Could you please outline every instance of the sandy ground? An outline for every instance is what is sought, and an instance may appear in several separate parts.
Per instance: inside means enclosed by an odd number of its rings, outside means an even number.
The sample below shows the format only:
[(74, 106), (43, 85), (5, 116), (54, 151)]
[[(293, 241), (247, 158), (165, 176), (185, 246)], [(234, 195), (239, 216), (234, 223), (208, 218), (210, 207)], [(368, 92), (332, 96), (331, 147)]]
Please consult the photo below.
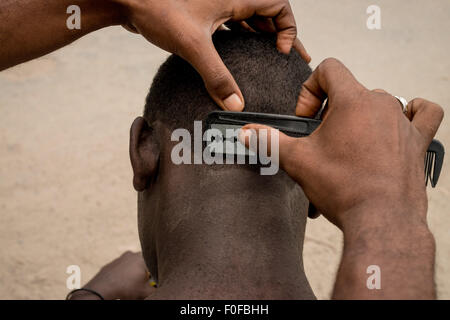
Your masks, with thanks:
[[(128, 249), (139, 250), (136, 223), (136, 196), (131, 183), (131, 171), (127, 154), (129, 126), (134, 118), (142, 112), (144, 98), (156, 70), (168, 54), (116, 26), (92, 34), (57, 52), (0, 73), (0, 299), (60, 299), (66, 295), (66, 267), (73, 264), (81, 266), (83, 284), (104, 264)], [(333, 1), (293, 0), (293, 5), (304, 43), (313, 57), (313, 67), (329, 55), (341, 59), (365, 85), (371, 88), (382, 88), (410, 99), (419, 96), (439, 102), (450, 115), (450, 62), (449, 58), (450, 46), (450, 2), (446, 0), (371, 1), (359, 0)], [(308, 224), (304, 255), (305, 265), (312, 286), (318, 298), (329, 299), (341, 251), (342, 237), (340, 231), (321, 218)], [(437, 189), (429, 189), (429, 221), (437, 243), (436, 280), (440, 299), (450, 299), (450, 173), (447, 160)], [(382, 8), (382, 30), (372, 32), (366, 28), (366, 7), (376, 3)], [(447, 116), (437, 137), (450, 149), (450, 121)]]

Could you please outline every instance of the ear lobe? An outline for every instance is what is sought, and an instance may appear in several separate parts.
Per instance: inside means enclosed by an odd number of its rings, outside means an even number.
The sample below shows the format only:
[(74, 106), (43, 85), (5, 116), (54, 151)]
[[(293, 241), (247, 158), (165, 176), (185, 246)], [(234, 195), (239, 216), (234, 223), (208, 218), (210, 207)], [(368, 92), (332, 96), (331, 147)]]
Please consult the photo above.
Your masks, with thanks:
[(148, 124), (146, 120), (142, 117), (138, 117), (134, 121), (131, 127), (130, 134), (130, 143), (129, 150), (131, 163), (134, 173), (133, 184), (136, 191), (140, 192), (145, 190), (155, 175), (158, 165), (160, 153), (159, 147), (153, 134), (153, 129)]

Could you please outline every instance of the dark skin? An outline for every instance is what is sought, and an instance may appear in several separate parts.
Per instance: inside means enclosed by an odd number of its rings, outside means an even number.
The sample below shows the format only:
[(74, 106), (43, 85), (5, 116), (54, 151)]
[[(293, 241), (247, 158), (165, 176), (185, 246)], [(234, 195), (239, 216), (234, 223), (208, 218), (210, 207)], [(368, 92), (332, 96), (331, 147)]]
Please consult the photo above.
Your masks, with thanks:
[[(409, 102), (407, 115), (403, 114), (400, 103), (390, 94), (382, 90), (369, 90), (359, 83), (347, 68), (335, 59), (328, 59), (320, 64), (303, 86), (296, 110), (296, 115), (309, 117), (317, 113), (328, 96), (328, 107), (322, 125), (309, 137), (298, 139), (291, 138), (281, 133), (279, 138), (280, 156), (280, 166), (301, 185), (307, 196), (324, 216), (344, 232), (344, 250), (334, 289), (333, 297), (337, 299), (432, 299), (436, 297), (434, 280), (435, 243), (426, 221), (428, 203), (424, 178), (424, 162), (425, 154), (442, 121), (444, 113), (440, 105), (418, 98)], [(382, 269), (383, 284), (381, 290), (368, 290), (366, 286), (366, 268), (374, 263)], [(270, 128), (257, 125), (248, 125), (243, 129), (254, 130), (256, 136), (260, 130)]]
[[(327, 219), (344, 232), (344, 250), (333, 293), (334, 299), (434, 299), (436, 295), (434, 280), (435, 243), (426, 221), (427, 199), (423, 173), (425, 154), (443, 119), (443, 109), (436, 104), (419, 98), (408, 103), (408, 112), (403, 114), (400, 102), (384, 90), (370, 91), (357, 81), (348, 69), (336, 59), (326, 59), (303, 85), (296, 111), (297, 116), (311, 117), (319, 111), (325, 98), (330, 99), (321, 125), (310, 137), (295, 139), (280, 133), (280, 165), (302, 188), (310, 200)], [(263, 176), (246, 176), (238, 166), (221, 176), (216, 173), (201, 179), (196, 166), (174, 166), (168, 158), (172, 146), (166, 142), (170, 132), (160, 123), (153, 124), (151, 130), (144, 119), (138, 117), (131, 129), (130, 155), (134, 171), (134, 184), (139, 194), (140, 234), (147, 263), (157, 256), (158, 273), (167, 288), (155, 293), (155, 298), (252, 298), (293, 299), (312, 298), (299, 260), (302, 251), (290, 250), (294, 242), (302, 245), (305, 223), (297, 224), (291, 219), (295, 214), (289, 206), (296, 197), (285, 184), (265, 183)], [(370, 290), (366, 285), (367, 267), (376, 264), (382, 269), (383, 285), (381, 290)], [(256, 137), (262, 129), (271, 129), (258, 125), (247, 125), (243, 130), (255, 130)], [(252, 237), (243, 239), (242, 234), (254, 233)]]
[[(303, 86), (296, 112), (298, 116), (312, 116), (319, 110), (324, 98), (330, 98), (322, 125), (308, 138), (295, 139), (279, 133), (280, 165), (303, 189), (307, 196), (326, 218), (344, 232), (344, 249), (333, 292), (333, 299), (436, 299), (434, 276), (435, 242), (426, 222), (427, 198), (423, 178), (423, 160), (428, 146), (435, 135), (443, 118), (443, 109), (436, 104), (420, 98), (409, 101), (407, 114), (402, 114), (400, 102), (383, 90), (369, 90), (359, 83), (342, 63), (334, 59), (323, 61)], [(213, 171), (206, 177), (198, 166), (174, 166), (168, 158), (170, 153), (169, 130), (160, 123), (152, 123), (153, 131), (142, 117), (132, 124), (130, 139), (130, 153), (134, 174), (134, 185), (139, 194), (139, 230), (146, 263), (159, 280), (161, 287), (149, 295), (149, 299), (310, 299), (314, 297), (304, 274), (301, 258), (306, 214), (297, 214), (306, 211), (307, 199), (282, 176), (267, 183), (266, 178), (238, 167), (223, 172)], [(374, 263), (380, 267), (383, 281), (381, 290), (368, 290), (366, 268)], [(258, 137), (260, 130), (270, 128), (258, 125), (248, 125), (243, 128)], [(245, 132), (240, 138), (249, 145)]]
[(207, 166), (177, 166), (171, 163), (170, 154), (174, 143), (170, 141), (171, 131), (159, 122), (153, 123), (151, 130), (144, 118), (137, 118), (131, 127), (130, 152), (134, 175), (135, 186), (138, 191), (138, 225), (144, 257), (153, 275), (158, 278), (158, 289), (148, 299), (313, 299), (314, 297), (303, 270), (302, 252), (308, 202), (301, 190), (283, 171), (275, 177), (260, 176), (258, 167), (228, 166), (215, 170)]
[[(151, 290), (148, 284), (148, 277), (143, 277), (145, 268), (142, 258), (136, 255), (133, 261), (113, 263), (114, 268), (106, 267), (84, 287), (96, 290), (108, 299), (112, 297), (130, 298), (130, 288), (135, 285), (134, 299), (144, 298), (136, 292), (148, 292), (148, 299), (315, 299), (304, 272), (302, 254), (308, 201), (299, 187), (282, 171), (276, 177), (260, 176), (258, 167), (228, 166), (218, 170), (203, 166), (178, 166), (171, 164), (170, 155), (173, 144), (170, 140), (170, 131), (158, 122), (154, 123), (152, 131), (144, 118), (139, 117), (133, 123), (130, 135), (130, 156), (135, 175), (134, 183), (138, 192), (138, 226), (144, 258), (154, 278), (158, 278), (158, 289)], [(71, 299), (99, 299), (94, 295), (88, 292), (80, 292)]]
[[(322, 126), (310, 138), (294, 139), (281, 135), (280, 163), (287, 173), (301, 185), (308, 197), (327, 218), (343, 230), (345, 239), (344, 253), (334, 292), (334, 298), (434, 298), (434, 240), (426, 224), (427, 200), (422, 178), (424, 155), (442, 120), (443, 111), (438, 105), (422, 99), (411, 100), (408, 115), (399, 114), (398, 102), (386, 92), (371, 92), (358, 83), (344, 66), (332, 60), (326, 60), (304, 86), (297, 107), (297, 116), (312, 116), (317, 112), (326, 96), (330, 97), (329, 111)], [(250, 29), (278, 33), (278, 50), (287, 54), (293, 46), (300, 51), (305, 61), (310, 59), (296, 37), (297, 31), (289, 1), (271, 0), (222, 1), (218, 0), (167, 1), (107, 0), (100, 1), (79, 0), (83, 13), (83, 29), (74, 31), (63, 27), (67, 16), (64, 9), (73, 3), (67, 0), (53, 0), (44, 2), (37, 0), (3, 0), (0, 4), (0, 70), (43, 55), (64, 46), (89, 33), (108, 26), (121, 24), (164, 49), (177, 54), (189, 61), (203, 77), (207, 90), (218, 105), (227, 110), (244, 110), (244, 99), (234, 79), (221, 60), (212, 44), (211, 35), (226, 21), (238, 21)], [(194, 220), (200, 204), (190, 192), (195, 179), (188, 172), (178, 171), (170, 181), (180, 181), (179, 189), (169, 183), (157, 192), (182, 192), (180, 207), (158, 207), (158, 213), (148, 212), (152, 196), (145, 192), (155, 177), (157, 165), (164, 153), (158, 140), (145, 138), (148, 144), (136, 147), (132, 161), (135, 172), (134, 185), (140, 193), (140, 215), (154, 218), (170, 216), (186, 210), (186, 200), (196, 209), (191, 213)], [(175, 266), (158, 261), (158, 273), (167, 290), (161, 289), (160, 297), (169, 297), (170, 291), (176, 292), (174, 281), (188, 297), (201, 297), (190, 289), (191, 283), (199, 283), (199, 276), (207, 274), (218, 277), (225, 272), (214, 258), (207, 258), (205, 267), (186, 259), (188, 277), (181, 277), (181, 271), (174, 271)], [(224, 295), (281, 298), (292, 292), (292, 296), (300, 297), (309, 290), (302, 278), (297, 279), (304, 289), (290, 288), (281, 280), (280, 291), (265, 292), (249, 270), (251, 262), (244, 259), (230, 266), (238, 269), (233, 274), (249, 286), (248, 292), (241, 293), (232, 285)], [(376, 291), (368, 291), (361, 276), (366, 266), (376, 260), (386, 272), (389, 287)], [(152, 232), (157, 246), (150, 249), (160, 250), (158, 241), (164, 241), (163, 260), (171, 261), (176, 253), (170, 250), (171, 236), (184, 240), (183, 236), (170, 232), (162, 236), (160, 229), (151, 229), (140, 237), (147, 243)], [(294, 281), (294, 269), (301, 273), (301, 266), (286, 245), (295, 242), (293, 238), (277, 244), (288, 251), (278, 257), (287, 270), (282, 276), (287, 281)], [(213, 252), (224, 247), (214, 247), (214, 238), (208, 238), (207, 228), (219, 232), (216, 220), (198, 230), (207, 238), (188, 248), (194, 257), (204, 257), (205, 247)], [(280, 249), (274, 245), (280, 235), (274, 234), (262, 248), (260, 242), (247, 244), (251, 250), (261, 250), (263, 256)], [(236, 206), (222, 207), (224, 220), (230, 210), (240, 213), (240, 219), (257, 208), (233, 198), (240, 210)], [(269, 259), (263, 259), (255, 268), (269, 273), (270, 278), (276, 279), (277, 269), (268, 264)], [(212, 297), (218, 293), (209, 284), (219, 279), (214, 277), (206, 284), (205, 296)], [(273, 210), (265, 209), (259, 212), (261, 221), (268, 219)], [(411, 271), (406, 280), (398, 265), (407, 265)], [(285, 232), (290, 221), (278, 221), (280, 232)], [(238, 240), (229, 239), (229, 247), (239, 249)], [(232, 221), (221, 221), (240, 231)], [(153, 254), (144, 252), (148, 261)], [(142, 130), (133, 139), (141, 139)], [(362, 147), (355, 153), (356, 142)], [(190, 183), (190, 187), (182, 188), (183, 183)], [(249, 126), (257, 131), (261, 126)], [(227, 283), (233, 280), (230, 273)], [(284, 218), (288, 213), (279, 212)], [(200, 189), (206, 193), (212, 189)]]
[[(143, 255), (153, 277), (158, 279), (158, 289), (149, 287), (144, 261), (140, 254), (123, 256), (104, 268), (84, 287), (97, 291), (108, 299), (143, 299), (142, 293), (148, 292), (147, 299), (316, 299), (304, 274), (302, 254), (308, 202), (300, 187), (281, 170), (275, 177), (260, 176), (259, 167), (229, 166), (216, 170), (206, 166), (178, 166), (171, 164), (170, 155), (174, 143), (170, 141), (171, 131), (159, 122), (152, 123), (152, 130), (144, 118), (140, 117), (133, 122), (130, 133), (130, 157), (134, 172), (134, 185), (138, 193), (138, 225)], [(74, 295), (71, 299), (99, 299), (89, 292), (81, 292)]]
[[(44, 55), (69, 44), (77, 39), (102, 28), (121, 24), (128, 30), (140, 34), (146, 39), (159, 47), (182, 57), (193, 65), (202, 77), (211, 96), (220, 107), (227, 110), (241, 111), (244, 107), (244, 98), (232, 75), (226, 67), (214, 47), (211, 36), (225, 22), (244, 25), (258, 31), (274, 33), (278, 35), (278, 50), (288, 54), (292, 47), (299, 51), (306, 61), (312, 60), (297, 37), (297, 29), (293, 13), (288, 0), (233, 0), (229, 1), (215, 0), (167, 0), (163, 1), (143, 0), (79, 0), (75, 2), (71, 0), (1, 0), (0, 5), (0, 71), (15, 65)], [(70, 16), (65, 12), (69, 6), (76, 4), (81, 8), (81, 29), (70, 30), (66, 26), (66, 19)]]
[[(153, 293), (156, 289), (150, 285), (148, 273), (141, 252), (134, 253), (127, 251), (118, 258), (101, 268), (99, 271), (83, 288), (92, 290), (98, 293), (106, 300), (142, 300)], [(88, 291), (78, 291), (71, 295), (70, 300), (100, 300), (100, 297)]]

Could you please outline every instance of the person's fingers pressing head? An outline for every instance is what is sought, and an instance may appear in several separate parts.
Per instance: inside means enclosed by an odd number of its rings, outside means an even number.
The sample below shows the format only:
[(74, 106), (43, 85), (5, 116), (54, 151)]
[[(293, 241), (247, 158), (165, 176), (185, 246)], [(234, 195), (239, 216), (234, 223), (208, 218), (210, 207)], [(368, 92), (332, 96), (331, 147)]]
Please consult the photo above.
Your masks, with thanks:
[(236, 82), (228, 69), (225, 65), (214, 46), (210, 35), (206, 34), (202, 37), (192, 35), (184, 46), (178, 53), (192, 65), (199, 73), (203, 79), (205, 86), (213, 100), (224, 110), (233, 111), (242, 111), (244, 108), (244, 98)]
[[(278, 33), (278, 30), (274, 22), (274, 19), (265, 17), (256, 16), (247, 20), (248, 25), (253, 32), (260, 31), (258, 32), (273, 33)], [(304, 46), (297, 36), (293, 43), (289, 46), (289, 51), (279, 50), (284, 53), (289, 53), (293, 47), (307, 63), (311, 63), (311, 57), (306, 50)], [(297, 34), (297, 30), (295, 30), (295, 34)], [(278, 47), (280, 49), (279, 44)], [(287, 46), (286, 49), (287, 50)]]
[[(333, 58), (328, 58), (321, 63), (313, 72), (309, 78), (304, 82), (297, 102), (296, 113), (297, 116), (309, 117), (313, 117), (321, 110), (323, 102), (328, 98), (335, 96), (340, 92), (345, 94), (350, 90), (359, 90), (364, 88), (355, 78), (351, 72), (339, 61)], [(329, 107), (334, 108), (331, 104)]]
[[(271, 18), (260, 16), (255, 16), (243, 21), (236, 22), (234, 21), (230, 21), (225, 24), (230, 30), (237, 31), (258, 32), (275, 34), (279, 32), (278, 31), (273, 18)], [(302, 42), (301, 42), (297, 36), (289, 47), (288, 51), (282, 51), (278, 45), (278, 49), (284, 53), (289, 53), (292, 48), (298, 52), (302, 58), (304, 60), (308, 63), (312, 62), (311, 61), (311, 57), (306, 50)], [(294, 32), (297, 33), (297, 31)]]
[(277, 47), (279, 51), (288, 55), (293, 47), (299, 52), (303, 59), (307, 62), (311, 62), (311, 57), (310, 57), (301, 43), (297, 38), (297, 27), (294, 15), (291, 7), (289, 1), (266, 1), (265, 4), (263, 0), (256, 9), (254, 16), (248, 19), (249, 25), (255, 30), (263, 32), (277, 33)]
[(297, 28), (295, 18), (291, 8), (289, 2), (286, 2), (272, 20), (277, 31), (277, 47), (281, 53), (289, 54), (292, 48), (297, 37)]
[(300, 38), (296, 38), (293, 45), (294, 48), (300, 55), (305, 61), (305, 62), (310, 63), (312, 60), (311, 56), (308, 53), (302, 42), (298, 39)]

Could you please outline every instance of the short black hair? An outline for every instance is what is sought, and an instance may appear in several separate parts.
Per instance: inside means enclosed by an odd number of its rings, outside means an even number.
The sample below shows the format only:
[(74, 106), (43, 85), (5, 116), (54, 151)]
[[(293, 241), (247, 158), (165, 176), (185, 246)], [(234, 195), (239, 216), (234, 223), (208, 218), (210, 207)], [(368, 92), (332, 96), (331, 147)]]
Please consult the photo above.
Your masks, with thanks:
[[(302, 84), (310, 75), (312, 71), (308, 65), (294, 49), (289, 55), (281, 54), (276, 47), (276, 36), (247, 32), (225, 31), (217, 31), (213, 37), (214, 43), (219, 54), (235, 79), (242, 92), (246, 103), (244, 111), (293, 115)], [(168, 128), (192, 128), (195, 120), (204, 120), (211, 111), (220, 109), (208, 94), (201, 77), (191, 65), (176, 55), (171, 55), (160, 68), (154, 80), (147, 98), (143, 117), (150, 123), (157, 120), (163, 121)]]

